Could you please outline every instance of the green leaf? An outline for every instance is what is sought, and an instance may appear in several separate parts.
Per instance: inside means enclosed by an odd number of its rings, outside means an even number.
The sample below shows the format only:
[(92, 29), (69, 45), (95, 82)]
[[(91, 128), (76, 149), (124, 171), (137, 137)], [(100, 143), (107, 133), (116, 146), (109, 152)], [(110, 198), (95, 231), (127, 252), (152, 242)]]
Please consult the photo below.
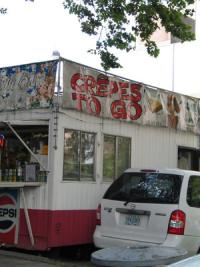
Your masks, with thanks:
[(143, 41), (149, 55), (156, 57), (159, 55), (159, 50), (155, 42), (151, 41), (151, 36), (160, 26), (160, 24), (175, 37), (179, 38), (181, 42), (194, 40), (194, 34), (191, 27), (184, 22), (184, 16), (193, 16), (194, 10), (192, 4), (194, 4), (195, 0), (150, 0), (132, 0), (128, 1), (124, 0), (65, 0), (63, 4), (65, 9), (68, 9), (69, 13), (76, 15), (80, 22), (82, 31), (90, 35), (97, 35), (96, 48), (89, 51), (100, 57), (101, 64), (105, 70), (109, 70), (111, 68), (117, 68), (121, 67), (117, 57), (112, 53), (108, 52), (110, 48), (116, 48), (128, 52), (131, 50), (135, 49), (135, 43), (138, 37)]

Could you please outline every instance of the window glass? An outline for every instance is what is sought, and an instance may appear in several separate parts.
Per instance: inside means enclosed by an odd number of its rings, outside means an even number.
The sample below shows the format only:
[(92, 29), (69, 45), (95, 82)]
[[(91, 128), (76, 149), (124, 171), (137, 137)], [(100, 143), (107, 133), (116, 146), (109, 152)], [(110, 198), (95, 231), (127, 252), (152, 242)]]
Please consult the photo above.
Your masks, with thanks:
[(131, 145), (130, 138), (128, 138), (118, 137), (118, 141), (117, 158), (117, 172), (116, 176), (118, 177), (122, 174), (124, 170), (128, 169), (130, 166), (130, 151)]
[(94, 165), (95, 143), (95, 135), (91, 133), (82, 132), (73, 130), (65, 130), (64, 137), (64, 161), (63, 174), (64, 180), (68, 180), (93, 179), (94, 175)]
[(64, 178), (70, 177), (72, 179), (78, 179), (80, 175), (79, 168), (80, 163), (79, 162), (79, 149), (80, 151), (79, 144), (79, 139), (80, 139), (78, 131), (75, 131), (65, 130), (64, 139), (65, 137), (64, 148)]
[(181, 186), (182, 180), (182, 176), (172, 174), (150, 173), (144, 173), (125, 173), (112, 184), (107, 191), (104, 196), (105, 199), (124, 201), (138, 202), (147, 203), (162, 203), (177, 204), (179, 200)]
[(192, 206), (193, 207), (200, 207), (200, 176), (191, 176), (189, 180), (187, 194), (187, 199), (188, 205)]
[(112, 180), (114, 176), (115, 172), (115, 138), (116, 137), (112, 136), (105, 135), (104, 138), (104, 142), (103, 159), (103, 174), (104, 180)]
[(80, 169), (81, 178), (88, 178), (93, 179), (94, 171), (94, 160), (95, 142), (95, 138), (94, 134), (86, 133), (81, 133), (81, 171)]
[(182, 150), (180, 149), (178, 153), (178, 168), (187, 170), (191, 170), (192, 169), (191, 162), (191, 152), (189, 151)]
[(104, 141), (103, 162), (103, 177), (104, 181), (111, 181), (116, 178), (123, 173), (123, 171), (130, 167), (131, 142), (131, 139), (126, 137), (121, 137), (108, 135), (104, 135)]

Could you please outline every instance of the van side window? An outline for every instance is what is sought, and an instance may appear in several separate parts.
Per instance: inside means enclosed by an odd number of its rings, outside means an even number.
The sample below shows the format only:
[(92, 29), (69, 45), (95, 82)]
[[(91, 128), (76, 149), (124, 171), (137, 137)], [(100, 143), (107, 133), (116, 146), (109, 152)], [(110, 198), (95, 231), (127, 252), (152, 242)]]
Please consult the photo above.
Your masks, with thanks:
[(187, 197), (187, 202), (189, 206), (194, 207), (200, 207), (200, 176), (190, 176), (188, 184)]

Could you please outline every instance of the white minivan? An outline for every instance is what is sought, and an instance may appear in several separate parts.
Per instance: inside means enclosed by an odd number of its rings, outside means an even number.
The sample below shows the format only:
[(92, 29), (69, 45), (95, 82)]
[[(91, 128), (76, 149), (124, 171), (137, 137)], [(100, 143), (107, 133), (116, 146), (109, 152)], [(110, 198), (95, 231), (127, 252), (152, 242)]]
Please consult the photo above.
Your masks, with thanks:
[(200, 172), (177, 169), (158, 169), (154, 170), (146, 169), (142, 170), (128, 169), (118, 179), (113, 182), (104, 195), (97, 209), (97, 224), (94, 236), (94, 243), (96, 247), (101, 248), (116, 246), (151, 245), (160, 245), (170, 247), (185, 248), (189, 254), (195, 254), (200, 252)]

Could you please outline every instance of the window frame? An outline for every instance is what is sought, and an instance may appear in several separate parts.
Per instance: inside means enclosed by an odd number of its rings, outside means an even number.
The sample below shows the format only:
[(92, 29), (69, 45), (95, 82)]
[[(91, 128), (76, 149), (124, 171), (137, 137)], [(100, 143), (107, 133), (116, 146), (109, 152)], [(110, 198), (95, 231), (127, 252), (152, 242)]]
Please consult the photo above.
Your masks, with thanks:
[[(119, 138), (121, 138), (128, 139), (130, 143), (129, 146), (129, 153), (128, 157), (129, 161), (128, 164), (128, 168), (132, 167), (131, 166), (131, 154), (132, 142), (132, 138), (128, 136), (115, 135), (111, 134), (104, 133), (103, 136), (103, 140), (102, 145), (103, 149), (102, 158), (102, 176), (103, 182), (111, 182), (117, 179), (121, 174), (122, 173), (118, 174), (118, 158), (119, 142)], [(104, 141), (106, 136), (114, 138), (114, 154), (115, 152), (114, 159), (114, 176), (112, 178), (106, 177), (104, 175)]]
[[(78, 182), (94, 182), (96, 179), (96, 139), (97, 135), (95, 132), (85, 131), (81, 129), (64, 128), (63, 133), (64, 133), (63, 140), (64, 144), (63, 145), (63, 170), (62, 181), (65, 182), (69, 181)], [(78, 148), (80, 151), (79, 155), (78, 156), (78, 163), (79, 173), (79, 177), (75, 178), (73, 178), (69, 176), (64, 175), (65, 152), (65, 132), (67, 131), (72, 131), (78, 133), (78, 136), (80, 136), (79, 145), (78, 143)], [(91, 178), (89, 177), (81, 177), (81, 149), (82, 139), (81, 137), (83, 133), (86, 134), (92, 134), (94, 138), (94, 143), (93, 162), (93, 174)]]

